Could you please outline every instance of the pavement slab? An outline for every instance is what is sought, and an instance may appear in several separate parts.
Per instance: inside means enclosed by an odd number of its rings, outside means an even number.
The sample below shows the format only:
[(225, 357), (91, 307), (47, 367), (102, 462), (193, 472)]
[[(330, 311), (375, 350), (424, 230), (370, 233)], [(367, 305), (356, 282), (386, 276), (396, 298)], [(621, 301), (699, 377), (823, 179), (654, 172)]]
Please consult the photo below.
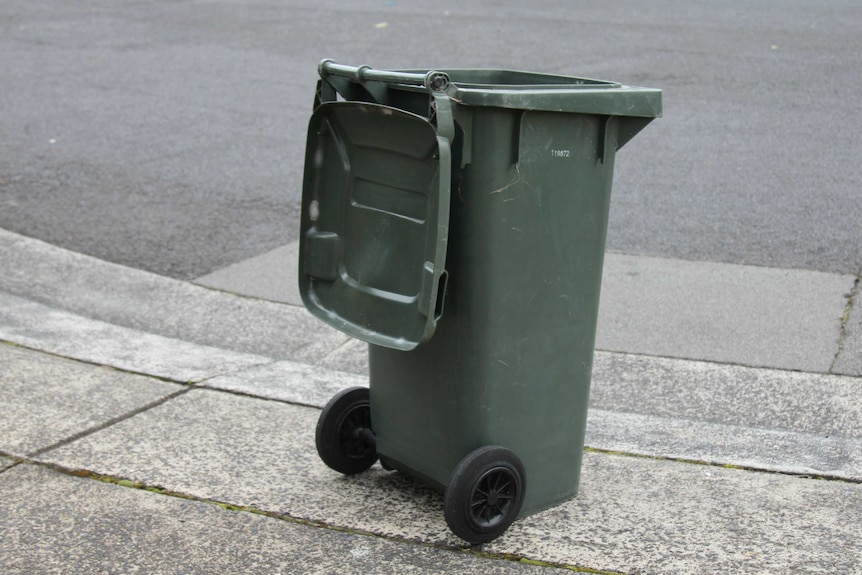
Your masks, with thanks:
[(698, 262), (608, 253), (602, 287), (602, 301), (596, 345), (598, 349), (813, 372), (828, 372), (838, 350), (841, 320), (846, 304), (846, 294), (856, 279), (851, 275), (706, 262)]
[(225, 390), (267, 399), (273, 399), (296, 404), (322, 408), (332, 396), (344, 389), (357, 386), (368, 387), (368, 378), (355, 374), (286, 361), (280, 361), (234, 373), (213, 378), (202, 383), (200, 387)]
[(792, 431), (833, 436), (862, 438), (862, 404), (859, 400), (862, 383), (859, 378), (781, 370), (763, 369), (734, 365), (627, 354), (597, 352), (594, 361), (591, 392), (591, 407), (677, 419), (686, 419), (744, 427)]
[(368, 376), (368, 343), (352, 338), (329, 353), (320, 361), (320, 365), (329, 368)]
[[(385, 472), (378, 466), (374, 472), (354, 477), (343, 477), (333, 473), (321, 462), (315, 451), (314, 432), (320, 410), (207, 390), (192, 390), (188, 394), (90, 437), (39, 456), (39, 460), (74, 470), (81, 469), (160, 486), (201, 499), (213, 499), (237, 505), (259, 507), (300, 518), (368, 531), (376, 528), (379, 534), (421, 539), (427, 541), (455, 541), (442, 520), (442, 500), (437, 494), (426, 488)], [(377, 476), (384, 480), (379, 484), (389, 486), (376, 494), (370, 488)], [(416, 500), (427, 502), (424, 507), (406, 503)], [(409, 535), (403, 530), (407, 525), (413, 530)], [(386, 505), (378, 506), (379, 500), (387, 500)]]
[(709, 464), (744, 468), (804, 476), (823, 477), (862, 482), (862, 439), (855, 437), (849, 438), (810, 433), (791, 432), (731, 425), (715, 424), (700, 421), (659, 417), (617, 412), (591, 408), (588, 417), (585, 443), (588, 448), (613, 453), (623, 453)]
[(3, 416), (0, 420), (0, 451), (16, 456), (27, 456), (108, 424), (182, 391), (185, 387), (151, 378), (125, 373), (107, 367), (93, 366), (0, 343), (0, 400)]
[[(851, 572), (862, 564), (858, 542), (862, 534), (862, 487), (858, 483), (812, 479), (649, 458), (587, 452), (580, 495), (571, 502), (516, 522), (501, 538), (484, 547), (486, 552), (515, 555), (562, 565), (632, 573), (768, 572), (782, 569), (797, 573)], [(443, 520), (441, 495), (396, 473), (386, 472), (377, 466), (359, 476), (343, 477), (327, 469), (315, 455), (313, 435), (318, 409), (206, 390), (195, 390), (99, 432), (41, 455), (38, 460), (72, 470), (81, 469), (175, 491), (194, 498), (210, 499), (323, 524), (402, 540), (458, 548), (464, 544), (449, 532)]]
[(12, 459), (6, 457), (0, 456), (0, 473), (10, 468), (16, 464), (16, 461)]
[(7, 575), (39, 573), (68, 574), (73, 565), (76, 573), (110, 573), (185, 574), (238, 573), (267, 575), (301, 573), (306, 574), (381, 575), (456, 573), (476, 573), (504, 575), (558, 573), (562, 570), (485, 557), (300, 524), (246, 512), (230, 511), (213, 504), (167, 496), (95, 480), (68, 476), (40, 466), (22, 465), (0, 476), (0, 523), (5, 528), (0, 543), (0, 564)]
[[(300, 306), (302, 302), (298, 286), (297, 276), (299, 256), (299, 241), (294, 241), (286, 245), (276, 248), (265, 253), (236, 263), (195, 279), (194, 283), (252, 297)], [(269, 273), (261, 273), (262, 270), (269, 270)]]

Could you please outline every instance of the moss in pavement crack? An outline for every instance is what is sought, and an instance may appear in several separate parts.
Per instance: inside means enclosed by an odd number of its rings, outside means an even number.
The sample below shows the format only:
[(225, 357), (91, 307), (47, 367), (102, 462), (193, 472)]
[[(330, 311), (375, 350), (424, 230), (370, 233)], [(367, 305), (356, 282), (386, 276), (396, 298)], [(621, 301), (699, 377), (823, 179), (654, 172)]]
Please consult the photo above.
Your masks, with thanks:
[(248, 506), (232, 504), (216, 500), (196, 497), (162, 487), (111, 475), (101, 474), (86, 470), (65, 468), (49, 464), (41, 464), (59, 472), (77, 477), (85, 478), (115, 485), (206, 504), (214, 505), (229, 511), (252, 513), (296, 524), (360, 536), (372, 537), (398, 543), (404, 543), (448, 551), (468, 553), (478, 557), (567, 570), (576, 573), (584, 573), (598, 575), (626, 575), (621, 572), (596, 569), (582, 566), (551, 562), (533, 559), (514, 554), (494, 553), (482, 551), (481, 546), (464, 548), (404, 539), (396, 536), (384, 535), (365, 530), (348, 528), (333, 525), (320, 521), (301, 518)]
[(844, 350), (844, 345), (848, 327), (849, 320), (854, 303), (859, 292), (859, 285), (862, 280), (862, 269), (860, 269), (850, 291), (846, 296), (847, 302), (841, 319), (839, 333), (838, 348), (827, 373), (832, 374)]
[(529, 565), (560, 569), (566, 570), (575, 573), (582, 573), (596, 575), (627, 575), (622, 572), (597, 569), (576, 565), (539, 560), (532, 559), (512, 554), (498, 554), (478, 552), (474, 552), (475, 555), (492, 559), (509, 561)]
[(723, 468), (758, 473), (763, 473), (808, 479), (833, 481), (843, 483), (862, 484), (860, 479), (826, 475), (805, 474), (729, 463), (712, 462), (708, 461), (665, 456), (623, 452), (589, 447), (585, 447), (583, 451), (590, 453), (659, 461), (667, 461), (686, 464)]

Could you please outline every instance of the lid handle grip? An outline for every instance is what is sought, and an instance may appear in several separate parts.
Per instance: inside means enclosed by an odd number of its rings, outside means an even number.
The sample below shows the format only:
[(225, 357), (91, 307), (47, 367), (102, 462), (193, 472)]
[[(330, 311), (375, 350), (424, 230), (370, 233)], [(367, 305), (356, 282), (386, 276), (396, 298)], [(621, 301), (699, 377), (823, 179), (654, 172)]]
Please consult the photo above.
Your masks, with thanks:
[(377, 70), (367, 66), (354, 67), (338, 64), (330, 59), (323, 59), (319, 65), (318, 69), (320, 77), (325, 80), (330, 76), (341, 76), (359, 82), (377, 82), (423, 86), (431, 92), (447, 90), (450, 82), (448, 75), (443, 72), (433, 70), (423, 74), (418, 73)]

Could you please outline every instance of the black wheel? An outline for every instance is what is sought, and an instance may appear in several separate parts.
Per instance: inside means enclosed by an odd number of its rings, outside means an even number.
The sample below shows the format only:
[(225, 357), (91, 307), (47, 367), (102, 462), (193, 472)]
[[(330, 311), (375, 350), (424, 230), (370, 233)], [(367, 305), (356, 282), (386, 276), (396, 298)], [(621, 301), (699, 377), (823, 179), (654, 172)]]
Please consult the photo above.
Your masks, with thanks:
[(315, 440), (318, 453), (325, 464), (334, 470), (344, 474), (354, 474), (364, 471), (373, 465), (377, 459), (374, 434), (371, 426), (370, 393), (368, 388), (354, 387), (343, 391), (335, 395), (324, 408), (317, 423)]
[(506, 448), (495, 446), (484, 446), (472, 452), (463, 459), (454, 470), (444, 496), (444, 512), (446, 521), (452, 532), (472, 544), (486, 543), (500, 536), (513, 522), (520, 512), (526, 488), (526, 474), (523, 464), (515, 454)]

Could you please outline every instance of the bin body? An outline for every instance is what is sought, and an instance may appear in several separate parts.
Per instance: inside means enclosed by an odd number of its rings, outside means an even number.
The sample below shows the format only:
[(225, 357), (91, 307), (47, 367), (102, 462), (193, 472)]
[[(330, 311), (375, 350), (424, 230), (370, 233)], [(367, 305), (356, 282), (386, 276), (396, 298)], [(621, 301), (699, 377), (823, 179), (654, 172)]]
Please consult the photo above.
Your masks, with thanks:
[(449, 277), (444, 309), (433, 338), (407, 353), (371, 344), (369, 350), (372, 415), (379, 455), (396, 468), (411, 472), (443, 488), (458, 460), (481, 445), (503, 445), (515, 452), (523, 461), (529, 481), (522, 513), (538, 511), (576, 495), (582, 457), (613, 167), (613, 152), (599, 163), (595, 143), (601, 140), (605, 119), (596, 116), (487, 107), (472, 112), (472, 163), (462, 171), (457, 191), (452, 194), (446, 267)]
[[(367, 337), (378, 321), (373, 312), (351, 320), (352, 327), (320, 310), (315, 289), (323, 287), (304, 272), (305, 251), (301, 252), (300, 291), (312, 313), (351, 334), (369, 341), (371, 418), (381, 462), (444, 490), (455, 467), (466, 454), (483, 445), (502, 445), (521, 457), (528, 480), (521, 516), (564, 502), (577, 493), (582, 458), (615, 152), (661, 111), (660, 92), (597, 81), (502, 71), (461, 70), (446, 72), (459, 93), (446, 96), (454, 124), (450, 139), (450, 174), (438, 173), (438, 180), (449, 178), (448, 218), (434, 224), (444, 251), (445, 271), (430, 279), (438, 289), (424, 305), (430, 332), (408, 345), (392, 345), (392, 338)], [(440, 113), (440, 93), (434, 98), (414, 86), (386, 84), (386, 89), (357, 82), (357, 86), (338, 89), (338, 93), (421, 115), (423, 108)], [(320, 233), (318, 222), (303, 223), (303, 234)], [(404, 274), (403, 257), (387, 273)], [(446, 193), (436, 180), (427, 195)], [(304, 213), (320, 197), (304, 198)], [(429, 257), (414, 264), (429, 269)], [(441, 202), (428, 201), (429, 210), (439, 208)]]

